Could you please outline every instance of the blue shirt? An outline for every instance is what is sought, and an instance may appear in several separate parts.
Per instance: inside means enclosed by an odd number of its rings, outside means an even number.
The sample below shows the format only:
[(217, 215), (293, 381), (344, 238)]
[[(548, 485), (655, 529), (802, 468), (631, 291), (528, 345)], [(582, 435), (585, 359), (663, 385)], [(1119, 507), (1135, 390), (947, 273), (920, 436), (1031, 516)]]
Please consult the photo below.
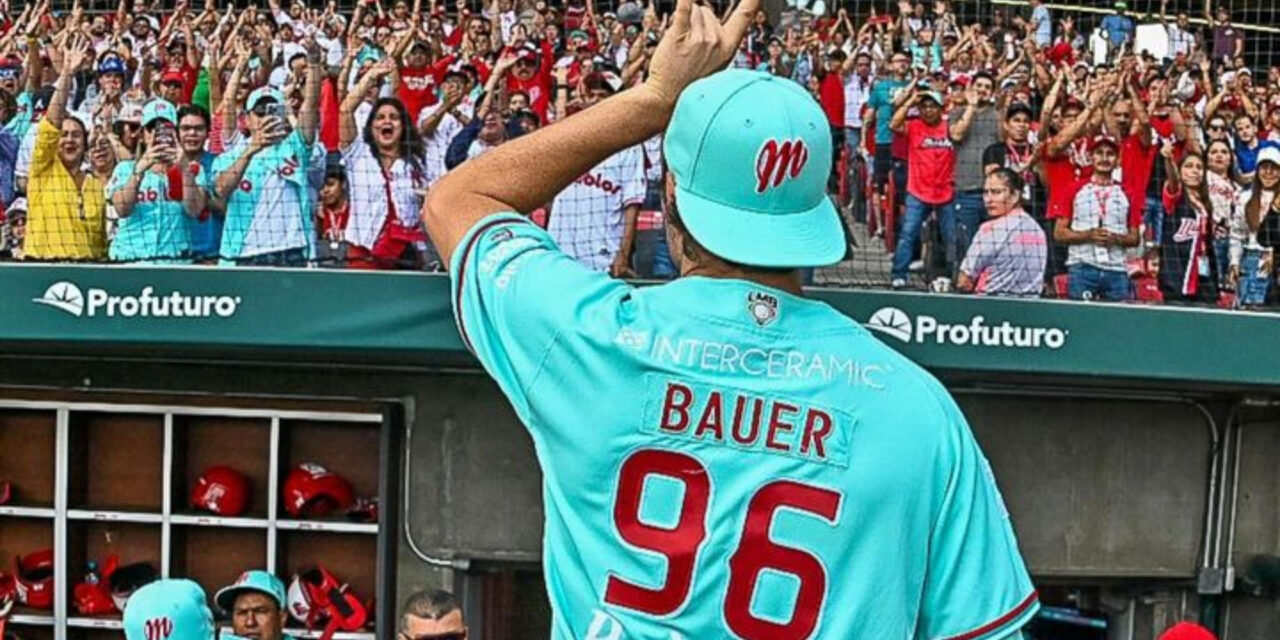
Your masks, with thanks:
[(21, 139), (15, 135), (9, 128), (4, 127), (0, 129), (0, 199), (6, 206), (15, 199), (15, 186), (16, 178), (15, 173), (17, 156)]
[(1052, 20), (1049, 8), (1046, 4), (1041, 4), (1032, 11), (1031, 18), (1031, 22), (1036, 25), (1035, 37), (1037, 46), (1042, 47), (1049, 46), (1052, 42)]
[(641, 289), (584, 268), (557, 248), (548, 233), (515, 214), (495, 214), (476, 224), (451, 258), (455, 313), (463, 339), (500, 387), (531, 434), (542, 470), (545, 513), (544, 570), (553, 611), (552, 639), (859, 638), (1005, 638), (1027, 622), (1039, 606), (993, 476), (959, 409), (937, 381), (827, 304), (740, 280), (693, 278)]
[(1273, 142), (1265, 141), (1258, 141), (1257, 146), (1251, 149), (1237, 138), (1235, 146), (1235, 150), (1237, 165), (1237, 172), (1246, 174), (1253, 173), (1257, 170), (1257, 162), (1258, 156), (1263, 149), (1269, 146), (1280, 148), (1280, 145)]
[[(211, 202), (205, 211), (190, 221), (191, 250), (195, 257), (210, 258), (219, 256), (224, 214), (214, 211)], [(211, 200), (213, 196), (213, 164), (217, 154), (206, 151), (200, 157), (201, 173), (197, 182), (206, 190), (206, 194)]]
[(1133, 22), (1130, 18), (1116, 14), (1105, 16), (1101, 23), (1101, 29), (1106, 33), (1109, 40), (1113, 46), (1119, 46), (1127, 42), (1132, 42), (1135, 31), (1135, 26)]
[(893, 77), (888, 77), (876, 81), (872, 89), (868, 103), (875, 113), (876, 123), (875, 144), (891, 144), (893, 140), (893, 133), (890, 126), (894, 112), (893, 100), (899, 91), (908, 86), (909, 82), (905, 80), (899, 80)]
[[(154, 260), (175, 261), (189, 258), (191, 249), (189, 223), (181, 199), (172, 198), (169, 175), (148, 170), (144, 174), (137, 190), (136, 201), (129, 216), (120, 218), (118, 229), (109, 249), (109, 257), (116, 261), (149, 261)], [(117, 165), (104, 191), (109, 200), (130, 181), (136, 164), (134, 160), (126, 160)]]

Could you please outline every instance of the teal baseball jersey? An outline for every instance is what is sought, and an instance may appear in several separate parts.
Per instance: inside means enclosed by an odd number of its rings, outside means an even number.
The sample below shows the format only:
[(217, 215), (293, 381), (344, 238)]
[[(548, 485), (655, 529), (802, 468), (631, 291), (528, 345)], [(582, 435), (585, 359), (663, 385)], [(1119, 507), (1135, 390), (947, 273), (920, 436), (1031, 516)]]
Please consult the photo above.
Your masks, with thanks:
[(547, 233), (515, 214), (498, 214), (481, 221), (458, 246), (452, 265), (456, 317), (465, 342), (501, 387), (532, 436), (544, 476), (545, 526), (544, 569), (557, 639), (932, 640), (967, 640), (1015, 637), (1039, 606), (994, 478), (961, 413), (940, 383), (826, 304), (744, 281), (693, 277), (641, 289), (584, 268), (559, 251)]
[[(308, 145), (296, 128), (282, 141), (261, 151), (251, 160), (242, 177), (240, 184), (227, 198), (220, 253), (225, 263), (235, 259), (301, 248), (310, 255), (313, 247), (314, 225), (312, 218), (313, 200), (308, 182), (308, 174), (316, 157), (314, 145)], [(243, 135), (237, 144), (214, 160), (211, 171), (215, 176), (230, 168), (248, 148), (249, 138)]]
[[(121, 219), (116, 235), (110, 246), (109, 255), (112, 260), (131, 262), (157, 260), (168, 262), (190, 262), (192, 219), (186, 214), (181, 195), (172, 192), (169, 175), (146, 171), (138, 186), (136, 200), (130, 215)], [(110, 199), (129, 182), (135, 170), (136, 161), (126, 160), (117, 165), (105, 189), (106, 198)], [(212, 185), (208, 172), (202, 171), (196, 180), (200, 188), (211, 189)]]

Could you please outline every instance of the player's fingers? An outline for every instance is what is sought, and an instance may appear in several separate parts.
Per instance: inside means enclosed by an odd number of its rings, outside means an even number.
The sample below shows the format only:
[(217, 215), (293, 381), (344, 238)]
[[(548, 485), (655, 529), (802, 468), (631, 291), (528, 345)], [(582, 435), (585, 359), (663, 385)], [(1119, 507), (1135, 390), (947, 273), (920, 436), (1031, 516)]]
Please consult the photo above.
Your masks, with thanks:
[(737, 47), (747, 32), (760, 6), (761, 0), (740, 0), (738, 4), (730, 13), (724, 22), (726, 38), (733, 48)]
[(691, 15), (693, 11), (694, 0), (677, 0), (671, 24), (671, 30), (678, 35), (686, 34), (689, 29), (691, 24)]
[(690, 39), (696, 41), (701, 41), (707, 36), (709, 26), (706, 22), (706, 7), (701, 4), (696, 4), (691, 7), (690, 16), (690, 25), (688, 33)]

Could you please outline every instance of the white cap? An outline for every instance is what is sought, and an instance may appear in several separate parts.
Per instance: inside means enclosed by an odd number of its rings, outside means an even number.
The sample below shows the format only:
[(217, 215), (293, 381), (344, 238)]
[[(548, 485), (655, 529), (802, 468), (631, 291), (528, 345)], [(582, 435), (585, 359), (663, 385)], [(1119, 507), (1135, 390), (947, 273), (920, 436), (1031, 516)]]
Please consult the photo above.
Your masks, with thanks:
[(1280, 148), (1265, 142), (1263, 147), (1260, 151), (1257, 157), (1257, 164), (1260, 165), (1265, 162), (1270, 162), (1280, 167)]

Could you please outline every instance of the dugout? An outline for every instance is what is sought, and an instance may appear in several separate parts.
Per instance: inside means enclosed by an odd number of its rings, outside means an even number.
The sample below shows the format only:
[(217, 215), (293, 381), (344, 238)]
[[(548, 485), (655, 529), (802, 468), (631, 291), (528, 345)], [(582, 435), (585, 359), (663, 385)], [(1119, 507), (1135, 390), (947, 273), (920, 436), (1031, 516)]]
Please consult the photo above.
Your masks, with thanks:
[[(112, 552), (215, 587), (253, 565), (271, 566), (284, 575), (319, 562), (350, 582), (376, 613), (379, 628), (338, 636), (350, 640), (389, 636), (396, 605), (413, 588), (437, 584), (460, 593), (474, 636), (483, 640), (536, 637), (548, 618), (538, 565), (541, 536), (540, 486), (531, 444), (496, 388), (465, 352), (453, 324), (447, 279), (429, 274), (280, 270), (4, 265), (0, 274), (0, 477), (15, 484), (14, 500), (0, 507), (0, 556), (8, 558), (46, 547), (56, 549), (58, 589), (53, 611), (19, 610), (11, 625), (25, 638), (118, 638), (118, 619), (77, 616), (68, 597), (88, 561)], [(1277, 637), (1280, 633), (1275, 594), (1280, 552), (1280, 483), (1273, 460), (1280, 447), (1280, 349), (1276, 316), (1211, 310), (982, 299), (924, 294), (819, 290), (814, 292), (944, 379), (963, 407), (997, 474), (1041, 595), (1074, 637), (1146, 640), (1177, 619), (1202, 619), (1232, 638)], [(302, 462), (319, 462), (348, 477), (358, 494), (382, 499), (378, 523), (290, 516), (278, 495), (290, 469)], [(196, 475), (213, 463), (242, 466), (255, 488), (251, 506), (241, 518), (221, 518), (192, 511), (186, 498)]]

